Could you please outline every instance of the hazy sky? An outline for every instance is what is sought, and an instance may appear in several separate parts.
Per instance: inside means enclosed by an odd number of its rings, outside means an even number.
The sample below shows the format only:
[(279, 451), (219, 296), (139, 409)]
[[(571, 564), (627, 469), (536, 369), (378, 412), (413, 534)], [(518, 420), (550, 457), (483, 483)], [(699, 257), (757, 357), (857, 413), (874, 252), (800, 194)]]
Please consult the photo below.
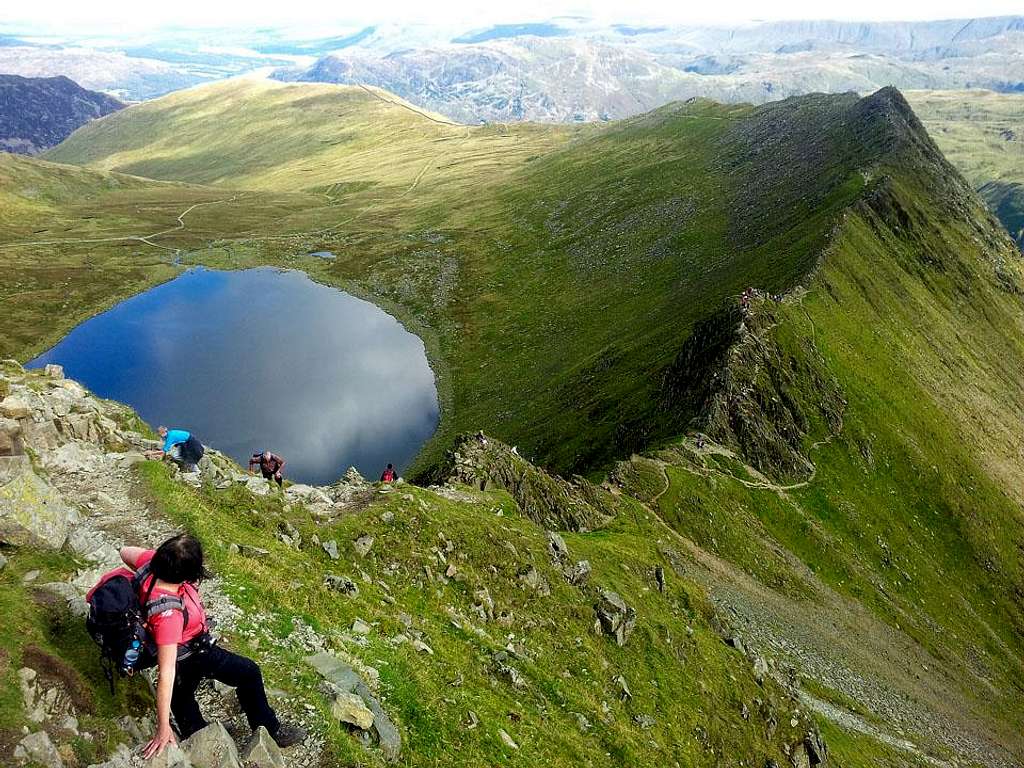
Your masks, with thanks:
[(771, 3), (752, 0), (728, 0), (717, 2), (686, 2), (682, 0), (590, 0), (520, 0), (510, 5), (469, 0), (377, 0), (371, 3), (339, 2), (335, 0), (291, 0), (286, 3), (261, 3), (250, 0), (179, 0), (163, 3), (134, 0), (51, 0), (45, 3), (4, 3), (2, 23), (29, 23), (44, 26), (103, 28), (112, 33), (172, 24), (192, 27), (277, 25), (306, 27), (322, 25), (338, 26), (368, 22), (423, 22), (467, 26), (545, 19), (564, 14), (576, 14), (604, 20), (635, 22), (714, 22), (731, 23), (762, 19), (910, 20), (1008, 15), (1022, 12), (1021, 0), (976, 0), (968, 5), (959, 0), (867, 0), (825, 3), (815, 0), (777, 0)]

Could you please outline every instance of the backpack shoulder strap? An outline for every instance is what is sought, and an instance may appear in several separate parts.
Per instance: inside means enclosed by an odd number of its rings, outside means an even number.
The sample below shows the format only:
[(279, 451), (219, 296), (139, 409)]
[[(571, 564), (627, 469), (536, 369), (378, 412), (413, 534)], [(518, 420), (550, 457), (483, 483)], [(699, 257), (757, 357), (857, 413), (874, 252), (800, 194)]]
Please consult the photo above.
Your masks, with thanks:
[(154, 599), (148, 601), (144, 607), (145, 620), (148, 621), (154, 616), (169, 610), (176, 610), (182, 612), (185, 616), (186, 624), (187, 622), (187, 616), (183, 601), (180, 596), (167, 595), (163, 595)]
[(141, 588), (146, 578), (150, 575), (151, 569), (151, 562), (148, 562), (137, 570), (132, 578), (132, 585), (138, 593)]

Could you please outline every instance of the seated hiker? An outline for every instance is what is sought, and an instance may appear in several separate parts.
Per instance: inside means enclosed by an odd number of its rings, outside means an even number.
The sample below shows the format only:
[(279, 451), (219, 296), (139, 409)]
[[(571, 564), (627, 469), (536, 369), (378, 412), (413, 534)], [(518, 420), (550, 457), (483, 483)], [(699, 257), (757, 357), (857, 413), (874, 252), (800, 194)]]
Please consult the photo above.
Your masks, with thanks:
[(128, 545), (120, 550), (121, 559), (138, 577), (139, 600), (145, 608), (162, 599), (169, 607), (162, 612), (158, 606), (146, 622), (146, 631), (155, 648), (158, 671), (157, 692), (157, 732), (144, 749), (144, 758), (160, 755), (168, 744), (176, 743), (169, 716), (174, 715), (179, 736), (184, 739), (207, 725), (196, 698), (196, 692), (203, 679), (216, 680), (235, 688), (239, 703), (253, 731), (263, 725), (280, 748), (291, 746), (305, 739), (305, 731), (298, 726), (280, 723), (267, 698), (260, 668), (255, 662), (218, 646), (207, 631), (207, 618), (197, 585), (210, 575), (204, 566), (201, 543), (186, 533), (167, 539), (156, 551)]
[(380, 482), (387, 483), (393, 483), (397, 478), (397, 474), (392, 464), (388, 463), (380, 478)]
[(155, 459), (171, 458), (184, 472), (192, 472), (204, 455), (205, 449), (199, 440), (188, 431), (179, 429), (168, 430), (166, 426), (158, 426), (157, 433), (164, 442), (161, 450), (147, 452), (147, 457)]
[(258, 464), (264, 479), (270, 481), (275, 481), (280, 488), (283, 484), (283, 476), (282, 471), (286, 463), (283, 458), (269, 451), (264, 451), (261, 453), (254, 453), (249, 461), (249, 471), (252, 472), (254, 465)]

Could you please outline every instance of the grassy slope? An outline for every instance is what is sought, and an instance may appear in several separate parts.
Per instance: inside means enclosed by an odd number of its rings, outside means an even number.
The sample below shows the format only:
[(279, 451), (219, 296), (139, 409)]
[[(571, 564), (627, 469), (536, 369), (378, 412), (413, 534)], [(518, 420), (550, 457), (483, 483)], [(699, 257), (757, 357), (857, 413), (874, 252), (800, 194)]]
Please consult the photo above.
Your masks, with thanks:
[[(757, 308), (772, 354), (766, 367), (781, 370), (819, 369), (838, 384), (846, 404), (838, 434), (811, 419), (804, 446), (826, 441), (809, 452), (818, 470), (810, 484), (785, 493), (747, 488), (731, 476), (752, 479), (739, 467), (716, 459), (717, 467), (685, 450), (668, 454), (670, 487), (659, 500), (660, 513), (678, 530), (812, 612), (805, 574), (778, 552), (788, 550), (837, 593), (853, 599), (936, 661), (941, 672), (922, 685), (920, 671), (895, 668), (880, 677), (929, 711), (951, 710), (964, 729), (1021, 755), (1020, 733), (1024, 715), (1018, 692), (1024, 687), (1024, 570), (1021, 528), (1024, 442), (1015, 426), (1024, 418), (1024, 304), (1021, 300), (1022, 269), (1019, 255), (941, 161), (904, 146), (876, 170), (874, 204), (857, 206), (846, 216), (822, 265), (802, 297), (778, 305), (767, 302)], [(822, 391), (805, 377), (783, 391), (805, 414), (812, 415)], [(629, 485), (647, 496), (663, 482), (645, 462), (622, 471)], [(835, 643), (835, 660), (862, 669), (869, 662)], [(856, 703), (878, 712), (879, 702), (866, 695)], [(864, 636), (860, 640), (870, 648), (879, 638)], [(755, 392), (750, 400), (769, 400)], [(755, 390), (768, 379), (756, 378)]]
[[(50, 154), (51, 158), (184, 181), (321, 194), (320, 206), (300, 205), (242, 238), (223, 238), (204, 243), (186, 259), (231, 266), (265, 262), (302, 264), (317, 278), (382, 299), (426, 337), (442, 374), (447, 417), (423, 464), (436, 460), (455, 431), (480, 427), (520, 445), (524, 452), (561, 471), (592, 470), (654, 438), (678, 432), (688, 414), (666, 424), (655, 407), (663, 368), (671, 361), (696, 321), (751, 284), (776, 292), (790, 288), (812, 263), (834, 217), (862, 186), (844, 125), (853, 97), (810, 98), (756, 110), (701, 102), (670, 106), (646, 116), (608, 127), (446, 126), (357, 88), (234, 82), (187, 91), (130, 109), (118, 119), (96, 121)], [(313, 264), (294, 256), (324, 246), (339, 254), (337, 262)], [(227, 211), (211, 205), (194, 213), (196, 225), (213, 227)]]
[(1017, 94), (1002, 94), (985, 91), (965, 91), (943, 92), (922, 91), (909, 93), (908, 98), (943, 152), (980, 192), (982, 196), (1020, 245), (1024, 247), (1024, 123), (1024, 96)]
[[(771, 335), (782, 361), (812, 359), (838, 381), (847, 400), (842, 431), (812, 453), (819, 470), (810, 486), (789, 492), (794, 504), (721, 478), (699, 479), (681, 458), (658, 509), (680, 531), (792, 598), (806, 597), (802, 575), (771, 548), (779, 543), (810, 565), (820, 578), (939, 660), (945, 703), (965, 701), (959, 718), (1019, 752), (1021, 666), (1020, 439), (1007, 425), (1021, 423), (1022, 315), (1020, 299), (997, 286), (1020, 278), (1018, 268), (972, 199), (947, 184), (952, 171), (939, 165), (922, 177), (919, 156), (895, 153), (903, 134), (876, 134), (851, 99), (795, 100), (757, 110), (693, 103), (495, 159), (490, 172), (473, 177), (466, 155), (453, 167), (430, 167), (412, 193), (398, 199), (358, 184), (338, 187), (324, 209), (358, 217), (338, 234), (293, 235), (288, 248), (330, 244), (342, 257), (333, 265), (309, 264), (317, 277), (385, 296), (436, 334), (436, 349), (450, 367), (456, 417), (447, 426), (486, 426), (527, 445), (561, 467), (612, 455), (609, 449), (652, 439), (665, 426), (649, 415), (660, 369), (675, 355), (694, 320), (749, 283), (780, 291), (800, 279), (834, 221), (842, 223), (803, 303), (782, 303)], [(644, 593), (635, 573), (656, 559), (643, 518), (621, 518), (611, 532), (568, 539), (626, 594)], [(212, 539), (266, 540), (265, 523), (235, 515), (231, 499), (182, 500), (156, 475), (147, 479), (169, 510)], [(417, 745), (429, 756), (453, 717), (435, 675), (409, 662), (391, 680), (397, 701), (432, 701), (431, 715), (413, 727)], [(286, 259), (286, 253), (254, 226), (243, 241), (209, 238), (192, 257), (229, 265)], [(320, 604), (279, 594), (281, 608), (336, 627), (352, 618), (336, 601)], [(430, 523), (484, 533), (489, 527), (468, 508), (446, 505)], [(282, 196), (280, 226), (298, 231), (321, 215)], [(662, 652), (648, 644), (622, 664), (642, 664), (641, 681), (655, 675)], [(259, 578), (253, 563), (232, 560), (218, 549), (219, 566), (240, 579)], [(613, 755), (637, 757), (639, 746), (612, 727)], [(409, 592), (402, 599), (433, 623), (440, 608)], [(844, 733), (840, 756), (855, 765), (866, 745)], [(880, 194), (876, 208), (846, 208), (866, 186)], [(339, 524), (339, 541), (376, 522), (359, 516)], [(495, 756), (482, 731), (466, 749), (476, 758)], [(479, 162), (497, 133), (470, 135)], [(274, 551), (275, 562), (305, 578), (292, 553)], [(806, 406), (819, 392), (803, 380), (791, 394)], [(620, 574), (610, 567), (621, 552), (642, 553)], [(195, 219), (211, 234), (221, 217), (212, 208)], [(539, 533), (517, 531), (528, 551), (541, 552)], [(942, 707), (937, 694), (910, 690), (925, 706)], [(829, 436), (813, 418), (807, 444)], [(450, 259), (460, 287), (439, 280)], [(554, 669), (537, 669), (536, 685), (549, 685)], [(248, 178), (255, 185), (275, 174), (264, 167)], [(601, 755), (566, 741), (567, 754)], [(190, 503), (209, 510), (209, 516), (186, 517)], [(558, 617), (574, 599), (559, 591)], [(742, 467), (723, 460), (719, 469), (741, 473)], [(714, 702), (728, 702), (731, 692), (714, 691)], [(683, 765), (706, 760), (681, 752)], [(555, 639), (535, 639), (554, 653)], [(508, 701), (492, 701), (496, 718)], [(1004, 258), (997, 278), (992, 258)], [(444, 636), (441, 622), (427, 636)], [(593, 670), (598, 655), (580, 662)]]
[[(333, 646), (380, 672), (384, 701), (403, 730), (403, 765), (613, 766), (618, 765), (733, 765), (737, 758), (761, 765), (769, 756), (782, 763), (782, 745), (801, 741), (806, 724), (789, 725), (794, 706), (774, 684), (756, 685), (747, 659), (724, 644), (709, 626), (709, 610), (698, 587), (671, 576), (664, 595), (654, 588), (653, 565), (664, 562), (655, 542), (658, 532), (646, 511), (627, 500), (615, 525), (598, 533), (565, 536), (573, 558), (587, 558), (594, 567), (590, 584), (619, 591), (639, 612), (638, 627), (624, 648), (594, 632), (593, 593), (567, 584), (551, 564), (545, 531), (521, 516), (505, 493), (471, 494), (458, 502), (419, 488), (402, 487), (330, 523), (316, 522), (300, 508), (285, 511), (276, 499), (256, 500), (243, 490), (197, 492), (170, 480), (163, 466), (144, 466), (143, 480), (162, 511), (206, 540), (214, 567), (228, 580), (227, 589), (265, 635), (257, 650), (273, 682), (319, 703), (315, 678), (287, 638), (297, 617), (325, 634)], [(346, 732), (329, 728), (333, 765), (376, 764)], [(525, 678), (519, 689), (495, 671), (494, 655), (514, 642), (522, 657), (508, 660)], [(361, 590), (355, 598), (342, 598), (322, 585), (326, 573), (350, 574)], [(472, 607), (479, 589), (487, 588), (498, 613), (512, 616), (504, 623), (479, 619)], [(428, 656), (390, 638), (411, 633), (398, 619), (404, 611), (434, 653)], [(298, 528), (306, 544), (298, 552), (274, 540), (275, 529), (286, 519)], [(519, 578), (532, 565), (550, 587), (549, 595), (531, 592)], [(271, 551), (255, 560), (228, 551), (229, 542), (251, 543)], [(338, 541), (342, 560), (334, 564), (310, 538)], [(359, 559), (350, 543), (367, 532), (376, 538), (369, 556)], [(365, 644), (346, 630), (358, 617), (374, 627)], [(614, 679), (625, 676), (633, 699), (621, 702)], [(502, 745), (497, 729), (504, 728), (521, 747), (515, 752)], [(646, 713), (656, 720), (651, 728), (640, 728), (632, 718)], [(479, 728), (465, 728), (470, 709), (480, 718)], [(439, 578), (449, 563), (458, 571), (451, 580)], [(592, 726), (581, 729), (576, 713), (582, 714)]]

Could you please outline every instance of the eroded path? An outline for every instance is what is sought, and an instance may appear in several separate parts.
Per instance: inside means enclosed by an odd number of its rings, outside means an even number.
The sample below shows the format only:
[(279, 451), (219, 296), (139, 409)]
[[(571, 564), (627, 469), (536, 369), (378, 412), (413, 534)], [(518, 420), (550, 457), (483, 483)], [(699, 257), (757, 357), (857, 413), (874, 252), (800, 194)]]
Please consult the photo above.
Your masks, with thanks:
[[(1017, 764), (980, 723), (975, 724), (963, 711), (955, 679), (942, 672), (944, 664), (905, 633), (881, 621), (859, 602), (841, 595), (820, 579), (804, 562), (773, 540), (759, 542), (783, 560), (808, 593), (799, 597), (772, 589), (736, 565), (702, 547), (670, 526), (662, 515), (665, 495), (672, 487), (670, 469), (738, 483), (748, 488), (776, 493), (786, 504), (799, 505), (787, 492), (808, 486), (815, 478), (793, 485), (778, 485), (742, 461), (731, 449), (705, 439), (700, 449), (694, 440), (683, 441), (692, 462), (647, 456), (632, 458), (657, 468), (665, 486), (646, 500), (638, 499), (664, 534), (659, 540), (660, 549), (678, 573), (705, 586), (713, 603), (751, 652), (771, 660), (771, 673), (780, 680), (806, 677), (867, 707), (871, 719), (801, 690), (803, 704), (842, 728), (867, 735), (921, 764), (948, 768), (947, 754), (955, 753), (983, 765), (1016, 768)], [(703, 461), (704, 456), (723, 456), (738, 464), (752, 479), (743, 478)]]

